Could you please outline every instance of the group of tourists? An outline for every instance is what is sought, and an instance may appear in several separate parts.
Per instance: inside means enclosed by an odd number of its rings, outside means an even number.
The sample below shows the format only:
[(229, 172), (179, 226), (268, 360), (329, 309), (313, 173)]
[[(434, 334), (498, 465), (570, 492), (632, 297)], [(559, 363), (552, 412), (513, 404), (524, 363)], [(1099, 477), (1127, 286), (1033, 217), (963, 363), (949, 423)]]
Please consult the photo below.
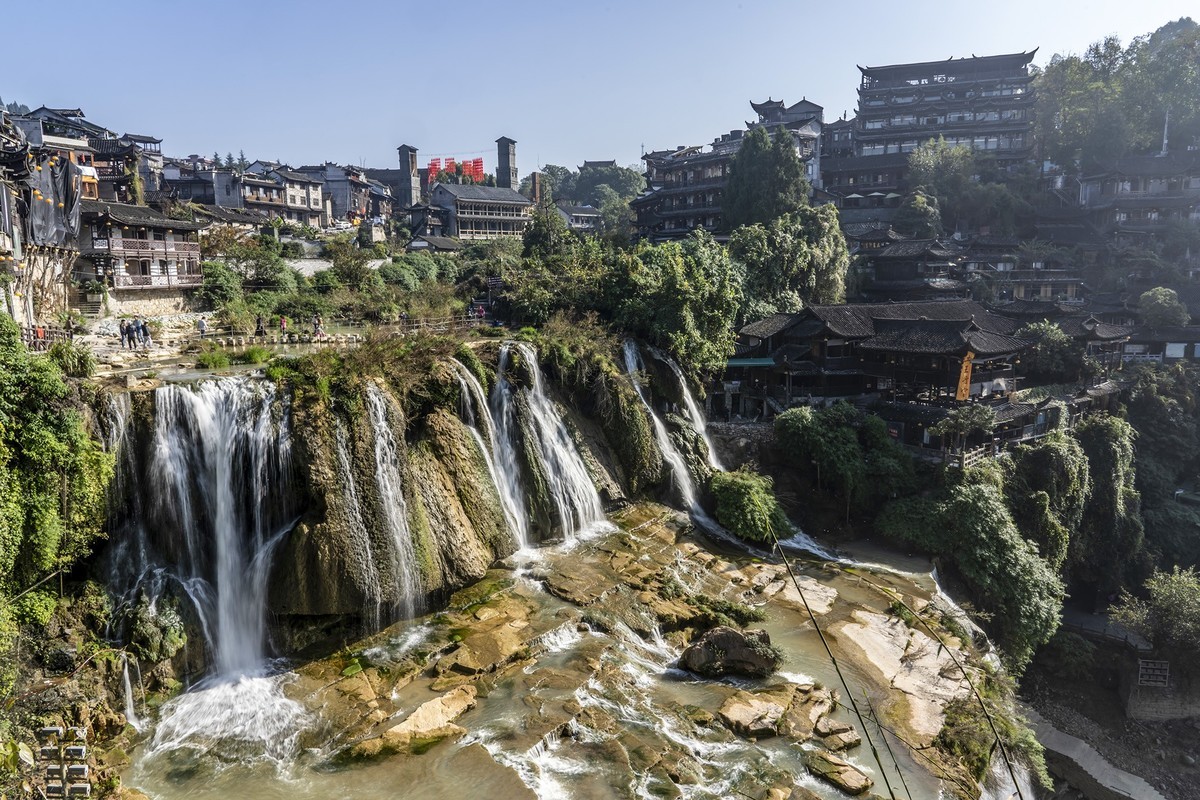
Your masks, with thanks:
[(120, 319), (119, 330), (121, 349), (135, 350), (139, 348), (148, 349), (153, 345), (152, 335), (146, 321), (139, 317), (135, 317), (131, 320)]

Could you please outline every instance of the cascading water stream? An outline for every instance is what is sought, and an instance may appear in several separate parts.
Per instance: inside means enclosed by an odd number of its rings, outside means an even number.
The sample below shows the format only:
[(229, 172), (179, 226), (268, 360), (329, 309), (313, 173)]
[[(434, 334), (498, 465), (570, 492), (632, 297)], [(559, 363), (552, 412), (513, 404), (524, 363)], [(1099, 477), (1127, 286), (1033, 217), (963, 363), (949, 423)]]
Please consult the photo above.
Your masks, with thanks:
[[(498, 422), (492, 416), (494, 412), (488, 403), (482, 386), (476, 376), (459, 361), (451, 360), (460, 384), (460, 414), (483, 453), (492, 481), (498, 492), (508, 526), (519, 550), (529, 545), (529, 522), (525, 507), (525, 497), (515, 459), (515, 451), (510, 444), (502, 443), (497, 434)], [(503, 416), (507, 409), (501, 409), (498, 415)], [(484, 431), (478, 430), (482, 424)]]
[(672, 478), (680, 494), (684, 504), (692, 515), (711, 521), (699, 506), (694, 482), (683, 457), (670, 437), (665, 425), (648, 400), (639, 377), (645, 368), (636, 343), (631, 338), (624, 342), (623, 349), (625, 368), (638, 396), (651, 419), (656, 441), (663, 457), (669, 466)]
[(139, 734), (145, 726), (136, 711), (136, 702), (132, 687), (129, 670), (129, 657), (122, 652), (122, 679), (124, 695), (124, 713), (127, 721)]
[(707, 431), (707, 423), (690, 389), (687, 381), (681, 369), (674, 359), (665, 353), (656, 349), (652, 349), (652, 354), (670, 368), (679, 385), (684, 407), (688, 420), (696, 432), (704, 441), (707, 452), (707, 459), (711, 468), (718, 471), (725, 471), (716, 454), (715, 449)]
[(515, 349), (528, 371), (532, 385), (520, 390), (527, 405), (530, 417), (527, 433), (533, 438), (543, 468), (548, 489), (564, 538), (570, 539), (605, 522), (604, 508), (587, 468), (558, 410), (545, 391), (536, 351), (528, 343), (505, 343), (501, 348), (496, 391), (493, 396), (493, 408), (499, 407), (502, 448), (512, 454), (512, 467), (516, 468), (516, 454), (519, 440), (516, 415), (510, 394), (513, 390), (505, 375), (511, 351)]
[(347, 433), (343, 422), (338, 418), (335, 429), (335, 438), (338, 474), (346, 506), (349, 529), (348, 539), (363, 570), (363, 582), (369, 599), (374, 605), (373, 612), (369, 615), (372, 628), (378, 627), (381, 622), (384, 593), (378, 568), (375, 561), (370, 535), (364, 522), (357, 484), (353, 469)]
[(380, 388), (372, 382), (367, 389), (367, 409), (374, 440), (375, 472), (381, 512), (393, 545), (393, 571), (397, 595), (397, 612), (405, 619), (416, 615), (421, 603), (423, 583), (409, 525), (407, 504), (404, 497), (398, 445), (391, 425), (387, 398)]

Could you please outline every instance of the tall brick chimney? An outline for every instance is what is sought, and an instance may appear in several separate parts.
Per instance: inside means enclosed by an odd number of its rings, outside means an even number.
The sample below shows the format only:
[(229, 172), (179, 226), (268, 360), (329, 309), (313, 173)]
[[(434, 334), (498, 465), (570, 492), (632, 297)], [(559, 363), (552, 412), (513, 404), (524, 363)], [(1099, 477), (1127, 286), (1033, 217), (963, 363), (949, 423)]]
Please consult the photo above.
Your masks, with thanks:
[(496, 183), (498, 187), (516, 189), (519, 184), (515, 149), (516, 141), (503, 136), (496, 140), (498, 154), (497, 158)]

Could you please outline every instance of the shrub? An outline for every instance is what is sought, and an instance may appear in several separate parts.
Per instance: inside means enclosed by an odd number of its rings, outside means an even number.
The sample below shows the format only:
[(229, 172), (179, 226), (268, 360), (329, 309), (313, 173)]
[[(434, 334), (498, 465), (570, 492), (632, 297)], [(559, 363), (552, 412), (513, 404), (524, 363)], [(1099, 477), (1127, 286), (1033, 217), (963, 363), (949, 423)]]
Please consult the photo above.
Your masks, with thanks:
[(218, 310), (234, 302), (242, 299), (243, 295), (241, 276), (223, 263), (210, 261), (202, 263), (203, 283), (196, 293), (196, 299), (209, 309)]
[(96, 368), (96, 359), (90, 348), (86, 345), (69, 341), (58, 341), (53, 344), (49, 351), (50, 358), (56, 362), (60, 368), (67, 376), (82, 378), (92, 377)]
[(788, 523), (775, 498), (772, 479), (746, 470), (724, 473), (718, 472), (713, 475), (711, 488), (717, 502), (716, 514), (718, 522), (739, 537), (753, 541), (766, 541), (786, 531)]
[(227, 354), (220, 350), (213, 349), (200, 353), (197, 357), (197, 368), (216, 369), (228, 367), (230, 364), (230, 360)]
[(257, 345), (253, 345), (246, 348), (241, 352), (234, 355), (232, 360), (241, 364), (264, 364), (271, 360), (273, 353), (269, 348)]
[(58, 600), (52, 593), (36, 590), (25, 594), (14, 603), (16, 619), (23, 625), (45, 626), (51, 619), (57, 606)]

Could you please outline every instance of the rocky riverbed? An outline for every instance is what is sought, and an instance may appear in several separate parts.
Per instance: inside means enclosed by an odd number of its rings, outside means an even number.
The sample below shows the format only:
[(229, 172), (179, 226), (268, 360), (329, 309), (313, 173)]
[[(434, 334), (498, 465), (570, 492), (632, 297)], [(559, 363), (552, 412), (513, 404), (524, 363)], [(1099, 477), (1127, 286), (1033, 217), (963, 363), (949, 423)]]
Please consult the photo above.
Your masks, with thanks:
[[(811, 562), (800, 569), (798, 591), (780, 564), (721, 551), (689, 535), (687, 522), (661, 506), (640, 505), (613, 517), (619, 529), (567, 546), (520, 553), (453, 597), (443, 612), (401, 625), (288, 671), (186, 693), (164, 706), (125, 775), (125, 783), (154, 798), (242, 796), (299, 799), (354, 795), (370, 786), (422, 784), (428, 794), (481, 791), (504, 797), (677, 797), (832, 798), (879, 793), (902, 772), (913, 796), (979, 796), (960, 766), (929, 746), (940, 727), (941, 705), (967, 688), (932, 638), (891, 612), (900, 600), (938, 628), (940, 616), (929, 584), (877, 570), (852, 570)], [(678, 668), (680, 653), (707, 630), (712, 642), (739, 640), (765, 657), (783, 659), (770, 675), (735, 665), (706, 677)], [(823, 629), (861, 709), (867, 704), (886, 728), (889, 754), (879, 725), (855, 717), (804, 608), (805, 601)], [(203, 711), (207, 691), (225, 707), (237, 700), (236, 719), (213, 719)], [(884, 770), (860, 742), (873, 735)]]

